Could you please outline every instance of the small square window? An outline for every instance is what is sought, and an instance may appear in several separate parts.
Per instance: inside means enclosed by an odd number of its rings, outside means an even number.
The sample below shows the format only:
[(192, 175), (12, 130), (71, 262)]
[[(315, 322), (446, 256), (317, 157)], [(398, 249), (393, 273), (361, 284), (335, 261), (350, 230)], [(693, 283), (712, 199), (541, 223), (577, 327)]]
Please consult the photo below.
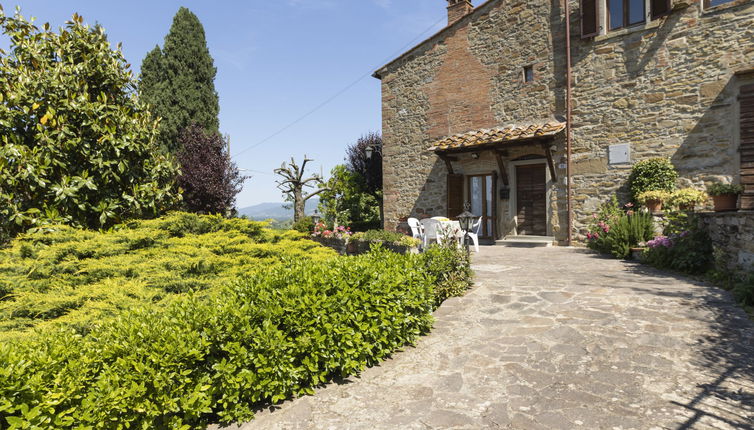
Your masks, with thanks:
[(534, 66), (530, 65), (529, 66), (525, 66), (523, 72), (524, 82), (533, 82), (534, 80), (534, 72), (533, 67)]

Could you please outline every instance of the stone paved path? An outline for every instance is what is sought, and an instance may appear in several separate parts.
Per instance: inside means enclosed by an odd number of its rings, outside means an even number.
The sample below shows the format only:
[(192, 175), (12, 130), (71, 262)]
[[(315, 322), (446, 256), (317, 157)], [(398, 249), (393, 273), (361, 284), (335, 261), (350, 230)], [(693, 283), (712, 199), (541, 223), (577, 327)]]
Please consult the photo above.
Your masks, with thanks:
[(261, 411), (255, 421), (239, 427), (243, 429), (395, 429), (463, 428), (570, 429), (619, 429), (754, 428), (754, 325), (723, 291), (637, 265), (599, 257), (582, 250), (560, 248), (518, 249), (487, 247), (474, 259), (477, 286), (465, 297), (450, 300), (437, 311), (434, 332), (392, 359), (340, 385), (334, 383), (318, 390), (316, 395), (288, 402), (275, 410)]

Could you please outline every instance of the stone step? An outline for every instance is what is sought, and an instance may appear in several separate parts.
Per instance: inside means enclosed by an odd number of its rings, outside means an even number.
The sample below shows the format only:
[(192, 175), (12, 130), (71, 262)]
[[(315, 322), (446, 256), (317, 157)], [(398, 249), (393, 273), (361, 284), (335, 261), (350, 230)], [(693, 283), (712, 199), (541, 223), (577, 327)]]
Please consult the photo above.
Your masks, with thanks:
[(541, 236), (519, 235), (517, 236), (506, 236), (504, 239), (496, 241), (496, 245), (510, 247), (549, 247), (556, 243), (555, 238), (551, 236)]

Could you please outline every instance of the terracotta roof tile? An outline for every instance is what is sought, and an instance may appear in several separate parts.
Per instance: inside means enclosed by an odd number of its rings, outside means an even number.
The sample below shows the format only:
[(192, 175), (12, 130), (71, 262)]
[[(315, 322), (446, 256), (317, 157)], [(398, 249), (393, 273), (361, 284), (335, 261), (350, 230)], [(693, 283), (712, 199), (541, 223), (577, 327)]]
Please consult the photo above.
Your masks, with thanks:
[(433, 143), (429, 149), (431, 151), (444, 151), (491, 144), (498, 143), (503, 144), (520, 140), (556, 135), (565, 129), (565, 123), (559, 122), (547, 122), (543, 123), (539, 123), (520, 125), (478, 130), (454, 135), (444, 138)]

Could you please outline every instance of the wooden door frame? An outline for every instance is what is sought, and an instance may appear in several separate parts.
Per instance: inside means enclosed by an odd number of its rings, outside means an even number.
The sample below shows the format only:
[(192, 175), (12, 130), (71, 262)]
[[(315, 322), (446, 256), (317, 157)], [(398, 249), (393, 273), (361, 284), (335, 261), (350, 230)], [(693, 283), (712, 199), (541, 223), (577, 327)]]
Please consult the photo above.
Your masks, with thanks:
[(552, 236), (551, 217), (549, 208), (551, 199), (551, 189), (550, 185), (551, 179), (550, 171), (547, 167), (548, 164), (547, 159), (543, 154), (542, 158), (516, 161), (509, 161), (511, 173), (509, 207), (509, 213), (514, 221), (516, 226), (516, 235), (518, 235), (518, 222), (517, 218), (518, 214), (517, 199), (517, 170), (518, 166), (526, 165), (543, 164), (545, 172), (545, 195), (546, 231), (548, 236)]
[[(497, 171), (491, 171), (493, 172), (465, 175), (466, 181), (466, 190), (467, 200), (470, 204), (472, 195), (471, 192), (471, 177), (482, 177), (491, 176), (492, 178), (491, 190), (492, 196), (491, 201), (492, 207), (490, 212), (493, 215), (489, 216), (491, 223), (491, 227), (492, 231), (489, 232), (490, 236), (480, 236), (480, 238), (491, 239), (496, 240), (497, 221), (497, 184), (496, 186), (497, 178)], [(482, 222), (484, 222), (487, 211), (487, 207), (486, 199), (483, 199), (482, 203), (483, 207)], [(482, 181), (483, 191), (486, 191), (486, 181)]]

